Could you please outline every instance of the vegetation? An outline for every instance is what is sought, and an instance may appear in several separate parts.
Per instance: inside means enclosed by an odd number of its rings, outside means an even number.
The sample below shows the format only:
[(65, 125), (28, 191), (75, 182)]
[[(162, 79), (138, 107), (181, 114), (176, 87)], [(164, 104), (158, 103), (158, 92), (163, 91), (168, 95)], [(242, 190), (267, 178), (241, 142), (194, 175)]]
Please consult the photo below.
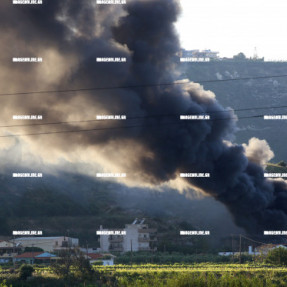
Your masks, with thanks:
[(278, 247), (280, 248), (274, 248), (274, 249), (269, 251), (268, 256), (267, 254), (266, 262), (269, 263), (276, 265), (283, 266), (281, 265), (287, 266), (287, 249), (282, 247)]
[(266, 172), (271, 173), (285, 173), (287, 172), (287, 168), (284, 164), (286, 163), (284, 161), (280, 161), (280, 162), (276, 164), (272, 163), (268, 163), (266, 168)]
[(34, 271), (34, 270), (33, 266), (29, 265), (22, 265), (20, 268), (19, 277), (20, 279), (25, 280), (29, 277), (31, 277)]
[[(74, 265), (70, 269), (70, 273), (68, 277), (64, 278), (54, 273), (53, 268), (41, 266), (35, 267), (34, 276), (29, 280), (25, 281), (12, 275), (0, 275), (0, 287), (7, 287), (11, 285), (14, 287), (48, 286), (59, 287), (69, 286), (110, 287), (144, 287), (153, 286), (162, 287), (166, 286), (170, 287), (205, 286), (213, 287), (222, 286), (258, 287), (263, 286), (269, 287), (280, 286), (287, 286), (287, 268), (265, 263), (232, 264), (216, 263), (176, 264), (164, 264), (160, 265), (156, 264), (127, 265), (101, 266), (93, 266), (93, 269), (88, 263), (88, 268), (85, 267), (87, 262), (78, 258), (78, 263), (83, 267)], [(87, 270), (91, 270), (91, 272), (86, 273)], [(82, 267), (84, 272), (80, 272)]]
[(247, 59), (244, 53), (240, 52), (239, 54), (233, 56), (234, 61), (235, 60), (242, 61), (246, 61)]
[(24, 252), (43, 252), (45, 251), (41, 248), (37, 247), (25, 247)]
[(287, 165), (284, 161), (280, 161), (278, 164), (279, 166), (286, 167)]
[(216, 254), (184, 254), (176, 252), (166, 253), (168, 252), (159, 252), (153, 253), (139, 252), (131, 254), (132, 253), (128, 252), (127, 253), (120, 255), (115, 258), (115, 264), (131, 264), (129, 263), (137, 264), (145, 264), (149, 263), (156, 264), (163, 264), (186, 263), (199, 263), (203, 262), (226, 263), (231, 263), (233, 257), (214, 255)]

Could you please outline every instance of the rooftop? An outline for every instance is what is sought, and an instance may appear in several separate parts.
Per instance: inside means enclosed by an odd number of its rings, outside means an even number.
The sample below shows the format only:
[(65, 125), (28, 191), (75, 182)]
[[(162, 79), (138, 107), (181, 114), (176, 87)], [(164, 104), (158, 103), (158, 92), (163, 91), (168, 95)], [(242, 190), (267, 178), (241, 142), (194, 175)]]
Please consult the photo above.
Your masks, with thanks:
[(39, 255), (44, 253), (42, 252), (28, 252), (15, 256), (15, 258), (34, 258)]
[(50, 240), (62, 238), (64, 237), (69, 238), (71, 237), (63, 236), (58, 236), (56, 237), (24, 237), (14, 239), (17, 241), (22, 240), (22, 241), (27, 240), (36, 240), (34, 239), (41, 240)]

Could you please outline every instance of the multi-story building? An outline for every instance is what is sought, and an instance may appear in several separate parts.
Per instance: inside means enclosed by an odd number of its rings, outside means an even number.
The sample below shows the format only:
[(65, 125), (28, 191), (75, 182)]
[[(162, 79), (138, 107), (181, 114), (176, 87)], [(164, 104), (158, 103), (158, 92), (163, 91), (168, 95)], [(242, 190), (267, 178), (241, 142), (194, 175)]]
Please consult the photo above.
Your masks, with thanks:
[[(125, 229), (121, 230), (122, 235), (100, 235), (100, 246), (102, 252), (123, 252), (134, 251), (132, 252), (141, 251), (156, 251), (156, 245), (157, 241), (156, 234), (157, 230), (149, 228), (147, 224), (144, 224), (144, 219), (140, 221), (140, 220), (136, 219), (132, 224), (126, 224)], [(100, 230), (104, 231), (104, 230), (108, 231), (107, 229), (103, 229), (101, 225)]]
[(0, 256), (7, 254), (11, 254), (15, 253), (16, 254), (20, 252), (21, 251), (21, 247), (20, 246), (8, 241), (4, 241), (0, 240)]
[(28, 247), (37, 247), (42, 249), (46, 252), (50, 252), (68, 249), (69, 248), (74, 248), (79, 246), (79, 239), (65, 236), (59, 236), (57, 237), (24, 237), (13, 239), (13, 242), (22, 246), (23, 248)]
[(7, 263), (11, 262), (13, 257), (17, 255), (21, 252), (22, 248), (20, 246), (13, 243), (9, 241), (6, 241), (0, 240), (0, 264)]

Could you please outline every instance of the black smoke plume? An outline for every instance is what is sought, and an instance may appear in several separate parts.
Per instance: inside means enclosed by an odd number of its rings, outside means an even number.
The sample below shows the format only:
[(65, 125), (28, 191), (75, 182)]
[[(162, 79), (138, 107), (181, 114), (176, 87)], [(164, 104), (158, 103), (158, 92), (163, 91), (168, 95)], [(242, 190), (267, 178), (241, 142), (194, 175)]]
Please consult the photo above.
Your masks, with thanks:
[[(75, 134), (64, 136), (52, 136), (35, 140), (31, 149), (37, 153), (39, 146), (46, 147), (44, 160), (57, 152), (69, 158), (74, 151), (89, 149), (96, 152), (89, 157), (90, 162), (96, 161), (95, 154), (102, 152), (107, 162), (111, 162), (139, 182), (145, 182), (158, 185), (177, 178), (180, 173), (202, 172), (211, 174), (210, 178), (194, 178), (186, 180), (190, 186), (199, 188), (227, 206), (237, 225), (253, 233), (258, 231), (280, 229), (284, 228), (287, 221), (287, 209), (286, 184), (282, 181), (267, 181), (263, 176), (263, 167), (247, 158), (244, 146), (233, 144), (227, 141), (231, 139), (235, 129), (234, 111), (223, 108), (217, 101), (213, 93), (204, 90), (200, 85), (188, 82), (168, 86), (160, 84), (177, 81), (179, 75), (177, 68), (177, 54), (180, 49), (179, 41), (174, 25), (180, 12), (179, 2), (175, 0), (140, 0), (130, 1), (125, 5), (93, 5), (94, 1), (69, 1), (49, 0), (35, 8), (23, 7), (12, 7), (6, 2), (1, 0), (0, 19), (4, 36), (11, 44), (12, 50), (2, 47), (8, 56), (30, 52), (38, 55), (46, 51), (47, 58), (43, 61), (55, 61), (56, 54), (59, 64), (55, 67), (50, 64), (48, 71), (31, 65), (23, 65), (23, 70), (16, 70), (12, 64), (7, 62), (3, 69), (14, 78), (1, 75), (1, 80), (14, 82), (13, 86), (3, 84), (2, 89), (6, 91), (74, 87), (119, 86), (131, 86), (131, 88), (64, 95), (56, 93), (45, 97), (29, 96), (21, 105), (17, 99), (11, 98), (6, 102), (7, 106), (4, 117), (16, 111), (28, 112), (41, 110), (49, 121), (89, 118), (93, 118), (96, 113), (128, 114), (127, 116), (142, 116), (134, 122), (116, 124), (121, 127), (131, 124), (138, 125), (138, 128)], [(210, 114), (212, 121), (192, 121), (180, 122), (177, 117), (182, 114)], [(127, 64), (105, 64), (96, 62), (96, 57), (127, 57)], [(66, 129), (76, 130), (84, 127), (74, 123), (66, 125)], [(152, 84), (158, 86), (136, 88), (132, 86)], [(20, 76), (26, 76), (26, 81), (14, 81)], [(104, 123), (99, 127), (107, 127), (111, 124)], [(51, 77), (55, 71), (59, 73), (57, 77)], [(21, 19), (21, 25), (16, 21), (12, 19)], [(31, 85), (35, 76), (38, 81)], [(38, 77), (41, 72), (47, 77)], [(39, 131), (46, 130), (43, 126)]]

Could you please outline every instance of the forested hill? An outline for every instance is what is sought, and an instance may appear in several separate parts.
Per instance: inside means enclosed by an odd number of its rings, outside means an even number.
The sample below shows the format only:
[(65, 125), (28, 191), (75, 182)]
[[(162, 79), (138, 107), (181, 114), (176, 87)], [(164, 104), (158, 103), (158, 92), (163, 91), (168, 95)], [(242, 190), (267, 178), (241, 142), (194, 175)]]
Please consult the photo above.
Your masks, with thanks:
[[(287, 120), (276, 121), (270, 120), (263, 120), (262, 117), (251, 117), (251, 116), (275, 114), (287, 114), (287, 76), (283, 77), (278, 77), (262, 79), (252, 79), (246, 80), (203, 83), (204, 88), (213, 91), (221, 104), (226, 107), (230, 107), (236, 110), (243, 109), (267, 107), (267, 109), (236, 111), (239, 120), (238, 124), (239, 130), (236, 134), (235, 142), (239, 143), (247, 142), (252, 137), (257, 137), (261, 139), (266, 139), (275, 154), (274, 161), (287, 160), (286, 148), (287, 130)], [(188, 63), (182, 64), (182, 78), (186, 78), (199, 83), (210, 80), (223, 80), (230, 79), (266, 77), (270, 76), (287, 75), (287, 62), (267, 62), (245, 61), (239, 62), (216, 61), (205, 63)], [(270, 107), (283, 107), (274, 109)]]

